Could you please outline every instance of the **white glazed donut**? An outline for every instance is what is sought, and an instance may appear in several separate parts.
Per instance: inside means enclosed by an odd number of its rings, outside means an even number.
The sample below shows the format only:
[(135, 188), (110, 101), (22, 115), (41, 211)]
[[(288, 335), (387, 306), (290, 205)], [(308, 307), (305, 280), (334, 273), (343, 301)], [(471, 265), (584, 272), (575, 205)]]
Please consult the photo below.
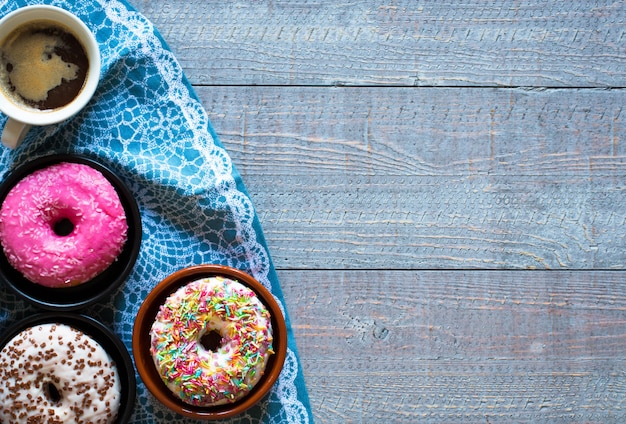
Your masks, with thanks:
[[(272, 344), (273, 340), (270, 313), (253, 291), (237, 281), (217, 276), (202, 279), (189, 283), (170, 295), (161, 307), (151, 328), (151, 353), (157, 369), (162, 379), (171, 391), (183, 401), (194, 406), (212, 406), (235, 402), (249, 393), (264, 373), (267, 361), (273, 352)], [(209, 349), (203, 342), (203, 336), (217, 332), (217, 343)]]
[(121, 401), (120, 384), (116, 366), (102, 347), (94, 340), (80, 331), (64, 324), (41, 324), (32, 327), (21, 332), (8, 342), (0, 352), (0, 423), (78, 423), (109, 424), (115, 422)]

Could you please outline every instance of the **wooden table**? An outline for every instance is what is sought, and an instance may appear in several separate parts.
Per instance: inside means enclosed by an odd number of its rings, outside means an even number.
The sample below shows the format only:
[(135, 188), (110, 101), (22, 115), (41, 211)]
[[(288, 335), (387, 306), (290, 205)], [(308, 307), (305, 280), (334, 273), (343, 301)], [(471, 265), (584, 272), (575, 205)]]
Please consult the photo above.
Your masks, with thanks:
[(314, 414), (317, 423), (442, 422), (451, 423), (520, 421), (613, 423), (626, 421), (626, 142), (626, 6), (624, 1), (396, 1), (134, 0), (133, 5), (153, 22), (180, 61), (240, 173), (255, 204), (281, 281), (297, 342)]

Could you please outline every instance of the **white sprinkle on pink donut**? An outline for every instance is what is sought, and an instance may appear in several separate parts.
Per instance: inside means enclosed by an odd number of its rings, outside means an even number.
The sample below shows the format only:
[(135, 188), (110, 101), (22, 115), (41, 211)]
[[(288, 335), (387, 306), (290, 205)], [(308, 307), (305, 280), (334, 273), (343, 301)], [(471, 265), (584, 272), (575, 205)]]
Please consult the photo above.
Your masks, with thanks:
[(115, 189), (101, 172), (85, 164), (62, 162), (33, 172), (21, 180), (9, 191), (0, 209), (0, 243), (10, 264), (29, 280), (47, 287), (66, 287), (81, 284), (90, 280), (110, 266), (121, 252), (126, 241), (128, 229), (125, 212)]

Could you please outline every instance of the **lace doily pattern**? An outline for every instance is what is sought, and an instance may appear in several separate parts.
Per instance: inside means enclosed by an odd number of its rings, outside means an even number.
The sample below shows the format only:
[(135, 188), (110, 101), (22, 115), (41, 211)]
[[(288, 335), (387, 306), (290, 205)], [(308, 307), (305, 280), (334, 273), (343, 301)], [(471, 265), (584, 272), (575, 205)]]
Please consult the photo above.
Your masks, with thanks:
[[(213, 130), (207, 116), (176, 59), (151, 23), (126, 3), (117, 1), (89, 0), (83, 2), (65, 1), (45, 1), (71, 11), (80, 17), (96, 35), (102, 54), (102, 73), (100, 83), (92, 102), (77, 117), (57, 125), (32, 129), (23, 144), (16, 150), (1, 149), (0, 154), (0, 176), (27, 160), (54, 153), (78, 153), (97, 159), (118, 173), (135, 195), (141, 211), (143, 228), (142, 247), (136, 264), (125, 285), (107, 302), (91, 307), (86, 312), (112, 327), (130, 350), (134, 318), (143, 300), (152, 288), (167, 275), (186, 266), (205, 263), (218, 263), (248, 271), (273, 293), (286, 316), (289, 333), (288, 354), (283, 372), (269, 396), (246, 413), (225, 423), (306, 423), (313, 422), (289, 320), (282, 302), (283, 296), (252, 204), (239, 175)], [(156, 402), (138, 377), (138, 394), (132, 423), (187, 423), (191, 421), (172, 412)], [(17, 298), (2, 286), (0, 290), (0, 332), (12, 322), (34, 312), (33, 308)], [(1, 15), (29, 3), (22, 1), (0, 1)], [(7, 117), (1, 117), (0, 125), (4, 125)]]

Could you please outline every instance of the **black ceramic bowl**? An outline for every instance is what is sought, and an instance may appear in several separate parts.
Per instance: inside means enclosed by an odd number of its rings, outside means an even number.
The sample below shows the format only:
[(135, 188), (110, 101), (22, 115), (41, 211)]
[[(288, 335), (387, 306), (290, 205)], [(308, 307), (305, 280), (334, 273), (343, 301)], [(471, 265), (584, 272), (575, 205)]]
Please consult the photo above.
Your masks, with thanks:
[(0, 350), (12, 339), (23, 330), (40, 324), (59, 323), (68, 325), (90, 336), (104, 348), (116, 365), (121, 385), (121, 404), (115, 424), (124, 424), (128, 422), (132, 414), (136, 396), (136, 381), (133, 363), (127, 349), (120, 339), (109, 329), (91, 317), (75, 313), (53, 312), (43, 312), (31, 316), (9, 326), (0, 337)]
[(132, 270), (139, 252), (142, 234), (141, 219), (137, 203), (133, 195), (119, 177), (107, 167), (87, 157), (75, 155), (64, 155), (59, 154), (44, 157), (25, 163), (9, 173), (0, 185), (0, 206), (11, 188), (27, 175), (35, 171), (57, 163), (66, 162), (85, 164), (101, 172), (110, 182), (118, 194), (126, 215), (128, 226), (127, 240), (118, 258), (104, 271), (91, 280), (76, 286), (65, 288), (49, 288), (32, 282), (11, 266), (7, 259), (3, 249), (0, 249), (0, 277), (14, 292), (34, 305), (44, 309), (62, 311), (76, 310), (95, 303), (111, 293), (122, 285)]

